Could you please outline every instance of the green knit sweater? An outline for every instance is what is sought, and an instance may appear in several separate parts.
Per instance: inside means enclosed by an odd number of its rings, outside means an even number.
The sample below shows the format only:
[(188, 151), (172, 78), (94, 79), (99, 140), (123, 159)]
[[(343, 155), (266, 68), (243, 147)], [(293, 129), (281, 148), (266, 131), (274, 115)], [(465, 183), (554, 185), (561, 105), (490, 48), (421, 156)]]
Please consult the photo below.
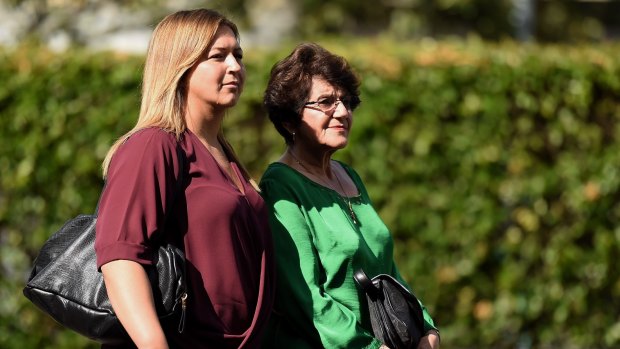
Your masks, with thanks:
[[(273, 315), (264, 340), (264, 348), (377, 348), (382, 344), (373, 336), (365, 296), (357, 289), (353, 276), (354, 271), (361, 268), (371, 277), (378, 274), (389, 274), (404, 282), (393, 261), (393, 242), (388, 229), (373, 208), (365, 187), (356, 172), (346, 165), (341, 164), (353, 180), (360, 195), (350, 199), (357, 220), (355, 224), (349, 212), (348, 203), (335, 191), (312, 181), (292, 168), (282, 163), (272, 163), (265, 172), (260, 183), (262, 194), (270, 211), (270, 221), (275, 247), (277, 274), (276, 298)], [(435, 327), (433, 321), (423, 305), (426, 331)]]

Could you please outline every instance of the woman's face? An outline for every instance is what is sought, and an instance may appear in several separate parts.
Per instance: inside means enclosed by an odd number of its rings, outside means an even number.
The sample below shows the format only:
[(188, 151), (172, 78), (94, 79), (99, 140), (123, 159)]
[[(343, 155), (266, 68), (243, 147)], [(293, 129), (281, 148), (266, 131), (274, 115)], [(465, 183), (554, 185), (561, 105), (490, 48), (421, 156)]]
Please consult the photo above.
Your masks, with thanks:
[(188, 93), (188, 99), (189, 103), (205, 103), (217, 107), (231, 107), (236, 104), (242, 91), (245, 79), (245, 68), (242, 62), (243, 52), (232, 30), (227, 26), (221, 26), (218, 30), (213, 44), (206, 53), (190, 71)]
[[(330, 84), (323, 79), (314, 77), (312, 81), (312, 85), (308, 100), (302, 111), (302, 116), (300, 125), (296, 132), (296, 137), (295, 144), (297, 144), (313, 148), (317, 147), (324, 148), (328, 151), (333, 151), (344, 148), (348, 142), (348, 137), (352, 124), (352, 112), (348, 107), (349, 105), (347, 96)], [(307, 102), (318, 102), (313, 104)], [(343, 103), (341, 99), (345, 100)]]

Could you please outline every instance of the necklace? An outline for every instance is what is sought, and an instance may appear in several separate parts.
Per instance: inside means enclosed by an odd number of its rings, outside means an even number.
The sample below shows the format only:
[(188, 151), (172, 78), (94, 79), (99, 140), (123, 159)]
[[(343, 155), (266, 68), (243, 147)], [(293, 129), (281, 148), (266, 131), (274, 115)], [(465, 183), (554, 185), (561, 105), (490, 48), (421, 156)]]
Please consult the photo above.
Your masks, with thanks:
[(339, 179), (339, 177), (335, 172), (334, 175), (335, 176), (340, 188), (345, 195), (345, 196), (340, 195), (340, 196), (343, 200), (347, 204), (351, 218), (354, 224), (357, 224), (357, 218), (353, 210), (351, 202), (350, 197), (347, 196), (345, 191)]
[(316, 178), (321, 180), (321, 184), (331, 189), (338, 194), (338, 195), (343, 201), (349, 212), (349, 215), (353, 223), (353, 224), (357, 224), (357, 218), (353, 210), (352, 205), (350, 198), (346, 194), (346, 192), (340, 181), (339, 176), (334, 172), (334, 176), (341, 190), (345, 195), (342, 195), (331, 187), (328, 183), (318, 176), (313, 174), (297, 157), (291, 150), (287, 150), (297, 164), (303, 168), (307, 173), (312, 175)]

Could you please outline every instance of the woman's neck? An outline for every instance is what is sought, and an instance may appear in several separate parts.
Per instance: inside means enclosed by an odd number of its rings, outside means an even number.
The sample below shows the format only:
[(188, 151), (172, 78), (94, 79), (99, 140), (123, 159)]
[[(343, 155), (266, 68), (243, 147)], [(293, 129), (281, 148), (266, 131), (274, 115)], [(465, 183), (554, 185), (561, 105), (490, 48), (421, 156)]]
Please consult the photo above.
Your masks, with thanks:
[(332, 152), (324, 152), (306, 149), (304, 147), (292, 145), (287, 147), (286, 153), (289, 154), (292, 161), (302, 167), (306, 171), (313, 175), (324, 177), (331, 179), (333, 175), (333, 172), (331, 164), (331, 158)]
[(211, 146), (218, 146), (218, 137), (223, 117), (223, 112), (219, 113), (207, 112), (205, 109), (200, 112), (189, 110), (188, 111), (185, 116), (187, 128), (205, 143)]
[(338, 193), (345, 201), (348, 207), (348, 211), (355, 224), (357, 219), (353, 211), (349, 197), (358, 195), (359, 193), (355, 185), (341, 166), (333, 165), (331, 158), (333, 151), (322, 152), (306, 150), (307, 151), (300, 151), (301, 147), (289, 146), (280, 161), (294, 168), (311, 180)]

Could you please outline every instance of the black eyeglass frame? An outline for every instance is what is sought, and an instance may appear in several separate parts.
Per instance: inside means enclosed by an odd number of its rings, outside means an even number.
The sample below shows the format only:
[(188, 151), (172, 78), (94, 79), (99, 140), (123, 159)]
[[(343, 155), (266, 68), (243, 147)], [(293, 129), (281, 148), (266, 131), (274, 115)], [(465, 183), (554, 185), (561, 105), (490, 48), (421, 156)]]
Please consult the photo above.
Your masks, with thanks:
[[(333, 97), (326, 97), (316, 101), (311, 101), (304, 103), (304, 108), (308, 108), (324, 112), (324, 113), (328, 113), (332, 112), (337, 108), (338, 104), (342, 104), (348, 111), (352, 111), (353, 109), (351, 105), (352, 101), (352, 98), (348, 96), (343, 97), (335, 98), (331, 102), (329, 107), (325, 108), (321, 108), (321, 102), (326, 103), (326, 100), (331, 100)], [(317, 107), (310, 107), (314, 104)]]

